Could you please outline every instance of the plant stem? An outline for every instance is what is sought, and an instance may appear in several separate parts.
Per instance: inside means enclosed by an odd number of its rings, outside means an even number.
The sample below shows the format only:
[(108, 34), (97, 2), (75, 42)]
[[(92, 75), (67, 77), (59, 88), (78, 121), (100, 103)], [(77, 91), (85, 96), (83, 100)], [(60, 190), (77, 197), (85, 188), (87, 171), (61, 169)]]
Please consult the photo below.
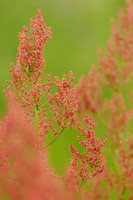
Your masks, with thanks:
[(44, 149), (45, 147), (45, 149), (53, 143), (55, 142), (53, 141), (56, 141), (58, 139), (59, 135), (57, 135), (53, 140), (46, 145), (45, 145)]
[(80, 190), (82, 186), (86, 179), (85, 177), (80, 184), (78, 188), (78, 192)]
[(53, 141), (56, 141), (60, 135), (66, 127), (66, 125), (65, 127), (67, 120), (67, 116), (64, 123), (64, 124), (61, 130), (60, 130), (58, 135), (46, 145), (45, 145), (44, 149), (45, 147), (45, 149), (53, 143), (55, 142)]
[(39, 127), (38, 129), (39, 120), (38, 115), (39, 108), (37, 103), (35, 99), (35, 98), (34, 96), (35, 108), (35, 121), (36, 135), (37, 135)]
[(38, 73), (36, 77), (36, 79), (34, 83), (35, 85), (37, 81), (40, 73)]

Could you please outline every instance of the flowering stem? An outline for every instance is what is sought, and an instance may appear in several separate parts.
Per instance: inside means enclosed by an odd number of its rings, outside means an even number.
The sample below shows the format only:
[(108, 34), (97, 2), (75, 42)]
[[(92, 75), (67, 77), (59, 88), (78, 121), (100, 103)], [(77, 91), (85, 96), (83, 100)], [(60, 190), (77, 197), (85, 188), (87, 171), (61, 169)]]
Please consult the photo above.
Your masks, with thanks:
[(48, 101), (44, 103), (41, 107), (42, 107), (48, 104), (50, 102)]
[(38, 76), (37, 74), (36, 79), (34, 83), (35, 85), (37, 81), (40, 73), (38, 71)]
[(66, 127), (66, 125), (65, 127), (67, 120), (67, 116), (64, 123), (64, 124), (62, 128), (59, 132), (57, 136), (49, 143), (46, 145), (45, 145), (44, 149), (45, 147), (45, 149), (53, 143), (55, 142), (53, 141), (56, 141), (60, 135)]
[(122, 193), (121, 199), (124, 200), (125, 198), (125, 196), (126, 186), (124, 186)]
[(35, 99), (35, 98), (34, 96), (34, 101), (36, 106), (35, 107), (35, 123), (36, 131), (36, 135), (38, 132), (38, 124), (39, 120), (38, 115), (39, 108), (37, 103)]
[(79, 191), (81, 188), (85, 181), (85, 180), (89, 178), (90, 180), (92, 178), (94, 173), (92, 172), (90, 176), (88, 178), (87, 176), (83, 178), (83, 179), (79, 186), (77, 191)]
[(35, 107), (35, 123), (36, 131), (36, 135), (38, 132), (38, 123), (39, 121), (38, 116), (38, 112), (37, 114), (38, 111)]
[(80, 190), (86, 179), (85, 177), (80, 184), (78, 188), (78, 192)]
[(25, 69), (24, 71), (27, 75), (30, 79), (30, 76)]
[(44, 146), (46, 147), (44, 147), (45, 149), (49, 146), (55, 141), (56, 141), (59, 136), (58, 134), (51, 142)]

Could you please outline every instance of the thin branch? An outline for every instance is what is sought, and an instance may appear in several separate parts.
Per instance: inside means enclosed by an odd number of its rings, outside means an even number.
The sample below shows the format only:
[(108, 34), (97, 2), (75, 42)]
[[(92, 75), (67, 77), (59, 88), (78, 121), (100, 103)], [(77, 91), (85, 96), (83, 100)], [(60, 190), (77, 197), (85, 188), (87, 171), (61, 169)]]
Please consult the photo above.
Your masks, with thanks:
[(36, 79), (34, 83), (35, 85), (37, 81), (40, 73), (38, 71), (37, 77), (36, 75)]
[(84, 183), (86, 179), (85, 177), (80, 184), (77, 191), (79, 191)]
[(66, 125), (65, 127), (67, 120), (67, 116), (66, 118), (63, 126), (59, 132), (59, 134), (51, 141), (46, 145), (45, 146), (44, 148), (46, 149), (46, 148), (55, 142), (63, 131), (66, 127)]
[(45, 147), (45, 149), (53, 143), (55, 142), (53, 141), (56, 141), (58, 139), (59, 135), (57, 135), (53, 140), (46, 145), (45, 145), (44, 149)]

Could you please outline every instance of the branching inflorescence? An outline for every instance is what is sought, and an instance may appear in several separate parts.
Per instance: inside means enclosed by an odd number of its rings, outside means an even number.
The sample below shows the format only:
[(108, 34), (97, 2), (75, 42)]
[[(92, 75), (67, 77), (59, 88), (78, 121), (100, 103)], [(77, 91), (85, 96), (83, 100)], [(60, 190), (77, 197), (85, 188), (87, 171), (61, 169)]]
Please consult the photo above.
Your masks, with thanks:
[[(50, 38), (51, 33), (44, 20), (41, 15), (41, 11), (39, 9), (34, 20), (30, 19), (30, 34), (24, 25), (22, 33), (19, 33), (19, 43), (16, 66), (12, 63), (10, 66), (10, 71), (12, 75), (12, 81), (7, 81), (8, 85), (5, 87), (5, 91), (11, 102), (11, 111), (7, 121), (1, 127), (0, 135), (2, 144), (0, 153), (2, 169), (6, 178), (2, 179), (2, 186), (11, 198), (16, 199), (24, 199), (24, 194), (27, 199), (32, 199), (34, 187), (38, 188), (36, 196), (36, 199), (67, 199), (67, 197), (61, 197), (62, 193), (62, 185), (67, 185), (72, 193), (78, 192), (85, 180), (90, 179), (101, 173), (103, 171), (104, 165), (103, 152), (100, 150), (105, 147), (106, 133), (103, 140), (100, 141), (95, 135), (94, 128), (94, 124), (86, 114), (84, 119), (85, 119), (86, 128), (82, 128), (77, 113), (79, 110), (79, 105), (77, 95), (77, 87), (73, 85), (74, 78), (72, 72), (68, 72), (68, 80), (65, 74), (60, 81), (59, 77), (55, 77), (55, 82), (51, 82), (51, 73), (47, 74), (44, 79), (42, 71), (44, 68), (43, 50), (46, 43)], [(72, 154), (72, 158), (67, 175), (61, 178), (62, 184), (57, 181), (57, 176), (54, 180), (54, 173), (50, 174), (48, 166), (43, 164), (47, 162), (45, 155), (48, 146), (55, 142), (56, 140), (64, 130), (70, 127), (72, 130), (74, 126), (78, 132), (80, 131), (85, 139), (84, 141), (79, 135), (77, 138), (85, 153), (80, 153), (70, 144), (70, 151)], [(52, 132), (54, 136), (53, 140), (46, 144), (45, 139), (49, 132)], [(8, 181), (14, 184), (12, 190), (3, 184), (8, 184)], [(33, 165), (33, 170), (29, 176), (26, 174), (26, 170), (31, 170)], [(35, 173), (33, 185), (30, 183), (32, 175)], [(56, 87), (56, 91), (52, 91), (53, 85), (54, 83)], [(33, 154), (29, 159), (26, 152)], [(11, 191), (16, 191), (18, 186), (19, 188), (16, 194)], [(7, 131), (3, 130), (3, 127), (10, 129)], [(25, 176), (30, 180), (26, 183)], [(55, 179), (57, 184), (53, 187)], [(10, 136), (10, 130), (14, 134)], [(20, 165), (21, 161), (23, 163), (22, 168)], [(11, 152), (7, 153), (11, 147)], [(49, 177), (46, 184), (47, 175)], [(68, 199), (71, 199), (71, 195), (69, 195)], [(72, 194), (72, 199), (76, 198)], [(54, 192), (58, 195), (53, 196)], [(15, 97), (13, 97), (13, 93), (15, 93)], [(11, 173), (11, 177), (7, 176)], [(29, 136), (31, 139), (31, 144), (30, 141)], [(48, 189), (51, 187), (51, 191)]]
[[(13, 81), (7, 81), (9, 85), (5, 87), (7, 95), (10, 95), (8, 88), (13, 88), (17, 94), (17, 98), (20, 102), (21, 107), (23, 107), (25, 111), (31, 120), (38, 122), (37, 127), (39, 129), (38, 134), (42, 137), (40, 138), (45, 138), (47, 132), (52, 131), (54, 135), (60, 134), (62, 128), (66, 128), (66, 127), (75, 125), (77, 124), (76, 113), (78, 109), (78, 105), (76, 96), (75, 92), (76, 92), (75, 88), (72, 86), (74, 78), (72, 72), (68, 73), (69, 81), (64, 74), (64, 76), (61, 81), (58, 77), (55, 77), (55, 84), (57, 87), (57, 91), (52, 95), (51, 91), (53, 83), (51, 80), (50, 72), (46, 77), (44, 82), (42, 82), (42, 71), (44, 68), (44, 64), (43, 51), (45, 43), (49, 40), (51, 35), (50, 28), (46, 28), (46, 24), (44, 20), (41, 16), (40, 10), (38, 10), (35, 20), (30, 19), (30, 33), (29, 35), (27, 27), (23, 26), (23, 32), (19, 34), (19, 45), (17, 57), (17, 64), (15, 67), (12, 63), (10, 66), (10, 73), (11, 71)], [(47, 114), (47, 106), (48, 104), (54, 119)], [(60, 130), (56, 130), (54, 127), (55, 121), (60, 128)], [(42, 94), (46, 96), (42, 99)]]
[(80, 79), (78, 87), (78, 93), (80, 94), (79, 103), (80, 109), (78, 111), (89, 110), (91, 114), (99, 119), (103, 124), (109, 130), (111, 138), (112, 145), (117, 146), (121, 137), (129, 126), (131, 119), (133, 115), (132, 98), (133, 95), (132, 90), (132, 77), (133, 69), (132, 71), (133, 59), (132, 55), (133, 43), (132, 39), (133, 31), (133, 27), (132, 23), (133, 19), (133, 6), (131, 0), (127, 0), (127, 9), (125, 12), (122, 8), (120, 11), (119, 20), (119, 25), (116, 24), (114, 20), (111, 21), (112, 29), (112, 34), (109, 39), (106, 52), (106, 56), (104, 56), (101, 49), (99, 51), (99, 68), (94, 66), (93, 65), (91, 69), (87, 78), (83, 77)]
[[(72, 72), (68, 72), (68, 76), (64, 75), (62, 79), (55, 77), (54, 83), (51, 79), (51, 73), (47, 73), (43, 79), (43, 71), (45, 67), (45, 62), (43, 56), (44, 47), (46, 43), (51, 37), (51, 29), (47, 27), (39, 9), (34, 20), (30, 19), (30, 33), (25, 25), (22, 32), (19, 35), (19, 43), (16, 67), (12, 62), (10, 66), (10, 71), (12, 75), (12, 81), (7, 81), (7, 86), (5, 86), (5, 92), (9, 99), (9, 104), (10, 111), (4, 122), (0, 122), (0, 198), (4, 200), (8, 199), (21, 200), (29, 200), (34, 199), (41, 200), (45, 199), (50, 200), (62, 199), (67, 200), (88, 199), (92, 200), (109, 199), (114, 198), (113, 193), (117, 199), (133, 199), (133, 140), (132, 135), (128, 132), (132, 132), (133, 100), (133, 92), (132, 88), (133, 80), (133, 5), (131, 0), (127, 0), (127, 7), (126, 11), (120, 9), (119, 22), (118, 26), (112, 19), (112, 33), (107, 46), (106, 57), (100, 48), (99, 53), (99, 68), (92, 66), (87, 78), (82, 76), (77, 86), (73, 86), (74, 77)], [(49, 167), (46, 154), (49, 146), (53, 144), (60, 136), (64, 130), (69, 128), (71, 131), (74, 127), (77, 131), (78, 148), (70, 143), (69, 150), (72, 156), (67, 173), (59, 177)], [(111, 148), (104, 148), (107, 135), (106, 133), (101, 141), (95, 136), (95, 123), (92, 121), (95, 120), (110, 133)], [(54, 134), (52, 139), (48, 144), (46, 139), (50, 133)], [(85, 113), (89, 112), (91, 118)], [(77, 143), (73, 140), (72, 143)], [(105, 149), (103, 154), (102, 149)]]
[[(111, 149), (106, 149), (110, 157), (106, 156), (106, 161), (112, 159), (112, 166), (106, 166), (104, 170), (107, 173), (104, 173), (103, 179), (106, 179), (110, 186), (110, 190), (114, 189), (117, 199), (133, 199), (132, 188), (132, 174), (133, 168), (131, 163), (133, 158), (132, 151), (132, 136), (128, 133), (128, 136), (126, 138), (127, 132), (133, 131), (132, 127), (133, 107), (133, 87), (132, 89), (133, 81), (133, 14), (133, 4), (131, 0), (127, 0), (126, 6), (126, 10), (122, 9), (120, 11), (119, 18), (119, 22), (118, 26), (114, 20), (111, 21), (112, 29), (112, 34), (109, 39), (105, 57), (101, 49), (99, 51), (99, 69), (93, 66), (90, 71), (88, 77), (82, 77), (79, 82), (77, 89), (78, 93), (79, 113), (85, 112), (88, 110), (93, 118), (97, 119), (108, 132), (110, 136), (111, 142)], [(125, 148), (128, 146), (130, 148)], [(113, 154), (113, 159), (111, 158)]]
[(104, 167), (104, 161), (101, 149), (103, 147), (105, 147), (105, 141), (107, 136), (105, 133), (104, 139), (100, 141), (95, 135), (94, 129), (94, 125), (95, 125), (90, 118), (85, 113), (85, 115), (84, 119), (87, 125), (86, 130), (85, 130), (81, 127), (78, 128), (82, 131), (82, 136), (85, 137), (85, 140), (84, 140), (78, 136), (77, 137), (77, 141), (78, 139), (80, 145), (85, 149), (85, 153), (79, 153), (76, 148), (73, 147), (73, 145), (70, 145), (70, 152), (72, 152), (72, 159), (70, 165), (70, 167), (67, 173), (67, 179), (66, 184), (67, 182), (67, 187), (74, 190), (79, 190), (81, 186), (86, 179), (90, 179), (103, 171)]

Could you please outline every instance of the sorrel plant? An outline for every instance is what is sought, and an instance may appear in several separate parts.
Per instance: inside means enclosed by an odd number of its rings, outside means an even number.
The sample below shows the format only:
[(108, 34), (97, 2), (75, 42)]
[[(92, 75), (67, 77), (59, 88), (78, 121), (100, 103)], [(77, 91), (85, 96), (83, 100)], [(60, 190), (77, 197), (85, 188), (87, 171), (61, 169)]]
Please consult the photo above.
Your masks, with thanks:
[[(51, 29), (47, 27), (39, 9), (34, 20), (30, 19), (30, 31), (24, 26), (22, 31), (19, 35), (19, 43), (16, 66), (11, 62), (10, 69), (12, 80), (7, 82), (5, 90), (9, 103), (9, 114), (0, 125), (0, 198), (4, 200), (8, 199), (19, 200), (28, 200), (32, 199), (44, 200), (54, 200), (60, 199), (73, 200), (80, 199), (84, 200), (113, 199), (133, 199), (133, 144), (132, 131), (133, 103), (132, 99), (133, 95), (132, 89), (133, 61), (133, 4), (131, 0), (127, 0), (127, 6), (126, 10), (121, 9), (120, 12), (118, 25), (112, 20), (112, 33), (107, 46), (106, 56), (99, 48), (99, 67), (92, 66), (87, 77), (81, 77), (77, 85), (73, 86), (74, 77), (72, 72), (68, 72), (68, 76), (64, 75), (62, 79), (55, 77), (55, 82), (52, 82), (50, 73), (45, 74), (45, 62), (43, 56), (44, 47), (47, 41), (51, 39)], [(79, 142), (80, 150), (74, 145), (75, 141), (72, 142), (69, 147), (72, 157), (66, 174), (58, 175), (48, 163), (47, 153), (50, 147), (60, 136), (65, 134), (64, 130), (71, 131), (73, 135), (73, 129), (77, 131), (77, 141)], [(98, 122), (97, 129), (101, 126), (108, 132), (109, 145), (105, 148), (105, 141), (107, 137), (107, 133), (105, 133), (103, 139), (99, 140), (95, 134), (95, 125), (94, 121)], [(47, 137), (52, 133), (54, 138), (47, 144)]]

